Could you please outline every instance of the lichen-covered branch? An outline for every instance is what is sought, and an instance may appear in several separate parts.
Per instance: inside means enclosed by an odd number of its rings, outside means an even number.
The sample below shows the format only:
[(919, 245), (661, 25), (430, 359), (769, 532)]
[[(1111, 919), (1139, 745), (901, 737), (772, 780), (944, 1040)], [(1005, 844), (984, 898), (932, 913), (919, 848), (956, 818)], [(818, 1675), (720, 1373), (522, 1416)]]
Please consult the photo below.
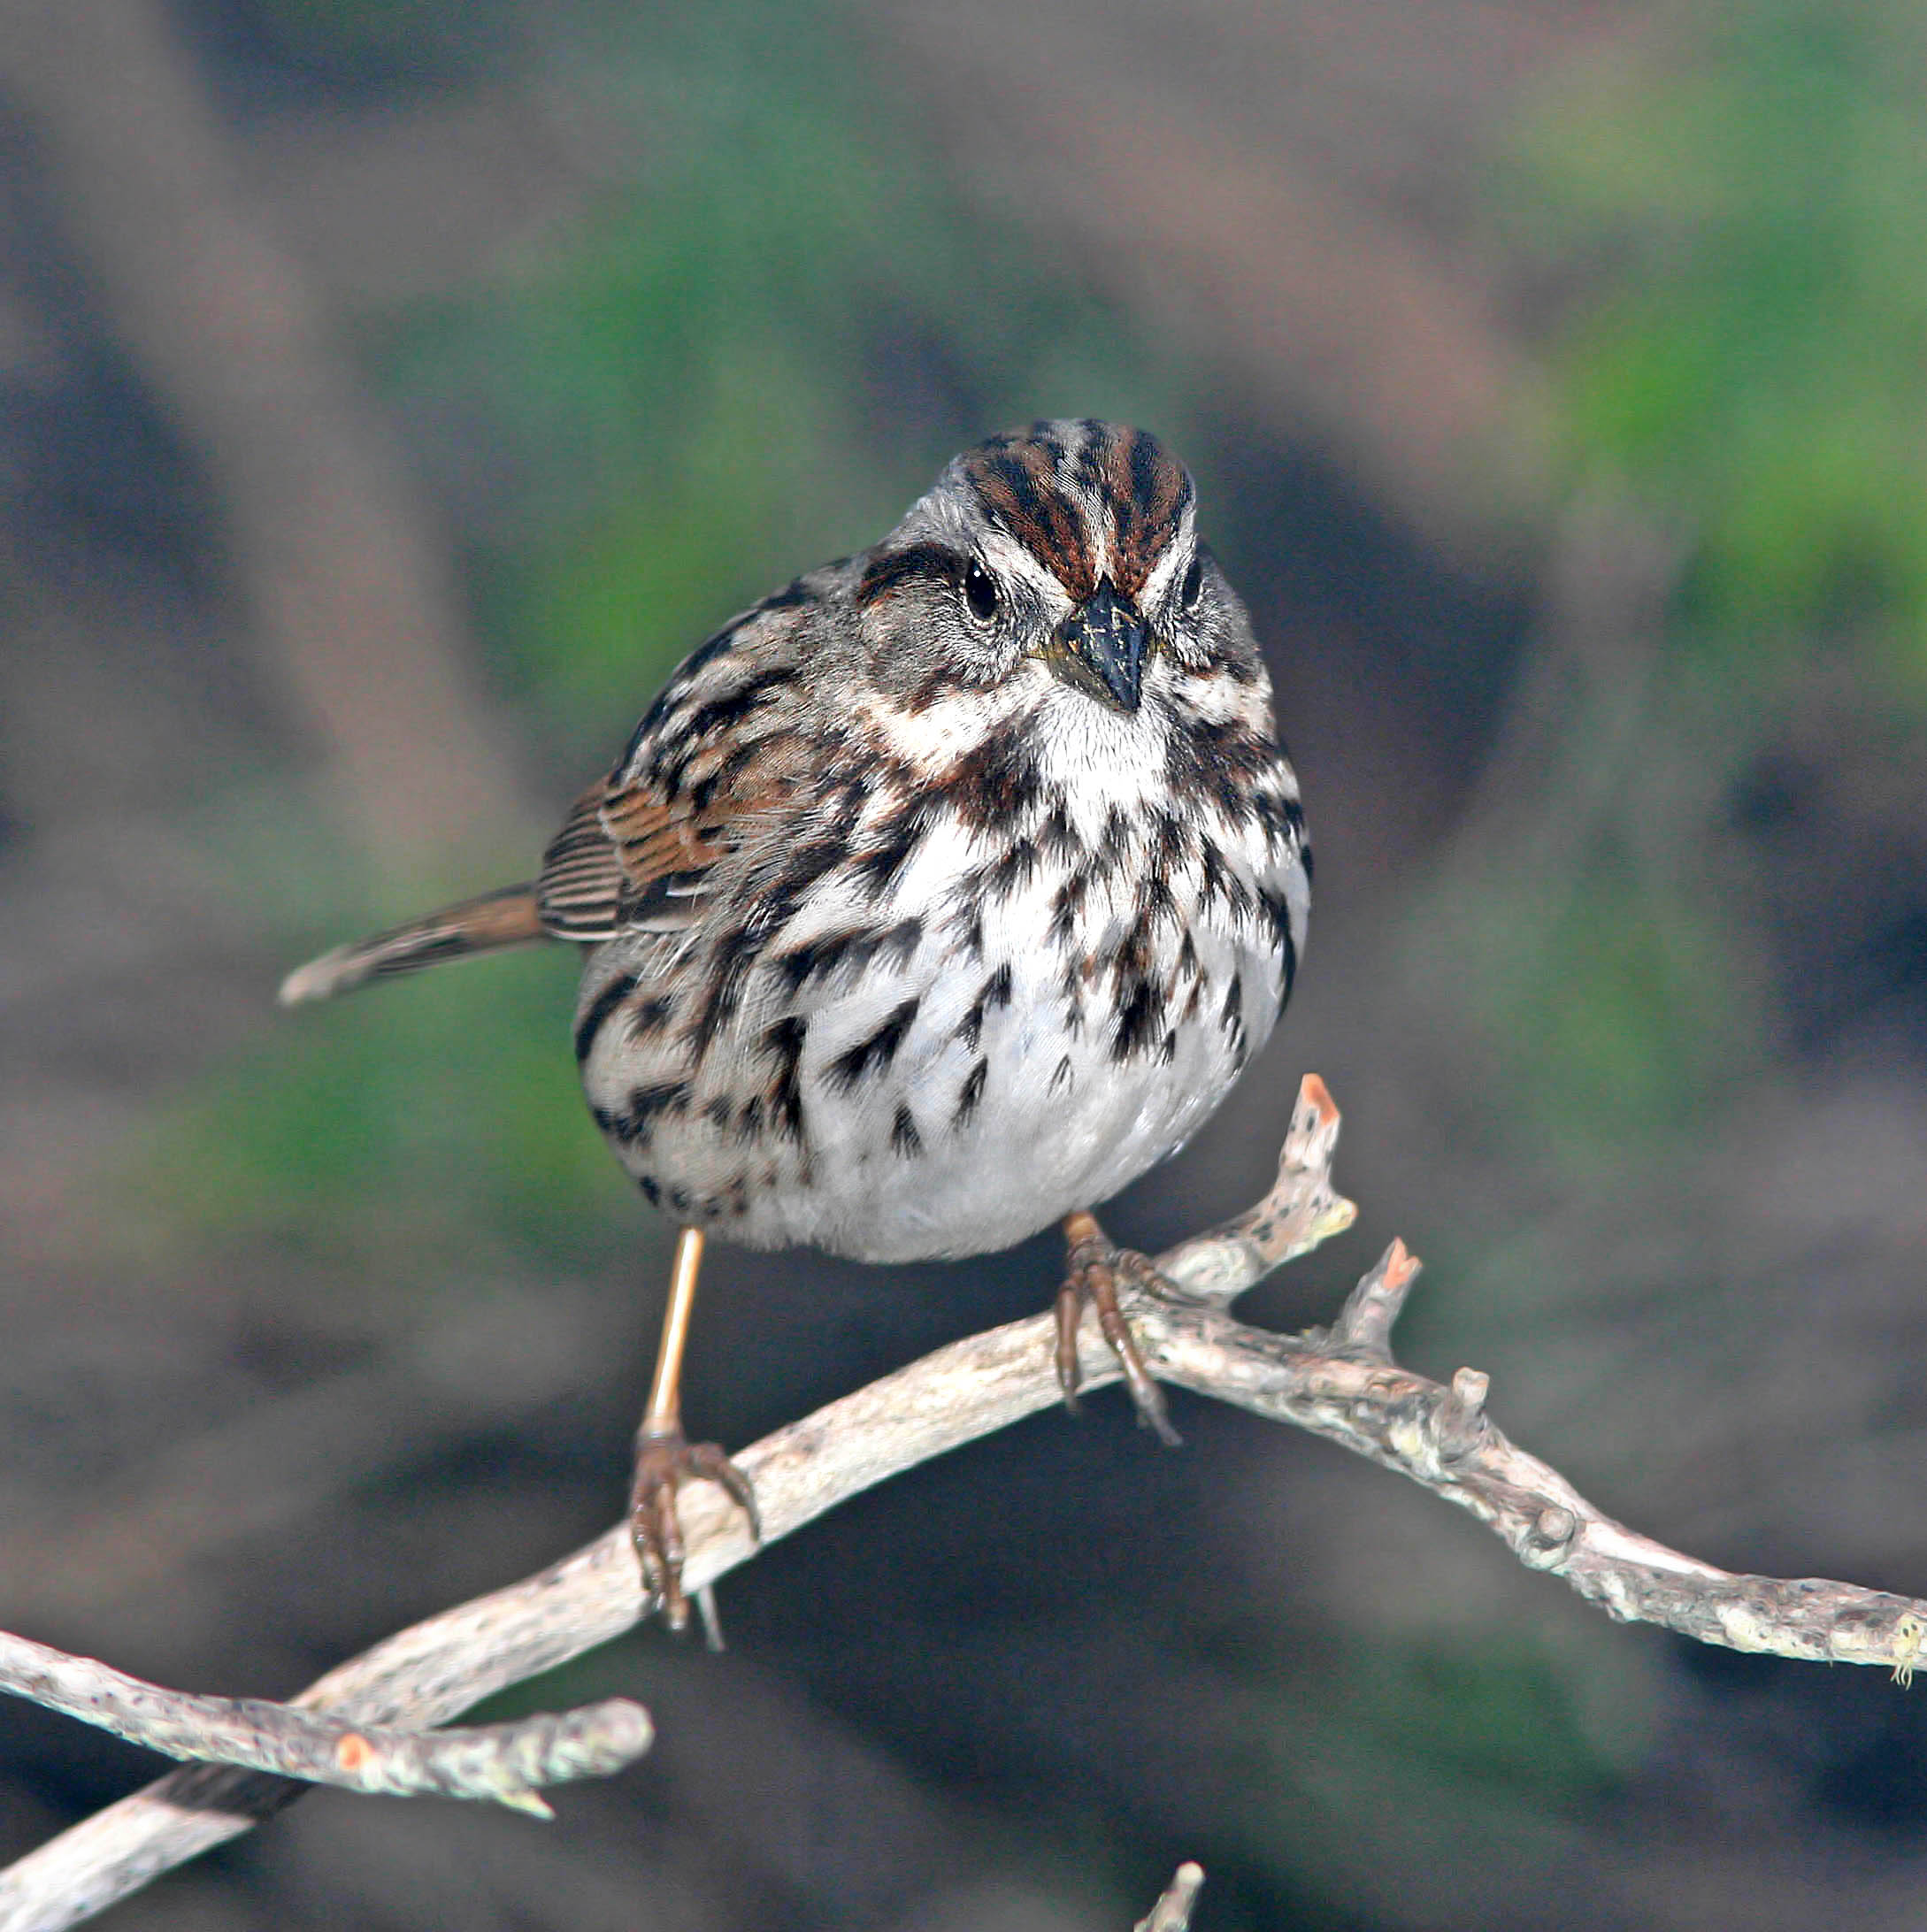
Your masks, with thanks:
[[(1556, 1470), (1510, 1443), (1486, 1414), (1487, 1378), (1463, 1368), (1444, 1386), (1398, 1366), (1390, 1335), (1419, 1266), (1398, 1241), (1356, 1286), (1330, 1330), (1286, 1338), (1256, 1330), (1223, 1314), (1221, 1306), (1284, 1260), (1348, 1224), (1355, 1210), (1330, 1185), (1340, 1116), (1322, 1083), (1309, 1077), (1301, 1090), (1277, 1184), (1255, 1209), (1157, 1258), (1157, 1269), (1192, 1300), (1134, 1293), (1125, 1302), (1145, 1361), (1159, 1378), (1308, 1430), (1393, 1469), (1486, 1522), (1528, 1567), (1557, 1576), (1618, 1619), (1654, 1622), (1703, 1641), (1797, 1658), (1886, 1665), (1905, 1678), (1927, 1643), (1927, 1605), (1847, 1583), (1730, 1575), (1628, 1530), (1590, 1505)], [(955, 1343), (778, 1431), (736, 1458), (756, 1487), (767, 1542), (783, 1537), (874, 1484), (1056, 1403), (1052, 1317), (1041, 1315)], [(531, 1578), (402, 1631), (310, 1686), (296, 1705), (350, 1724), (426, 1729), (630, 1628), (648, 1610), (626, 1523)], [(243, 1831), (301, 1788), (259, 1772), (200, 1767), (178, 1772), (88, 1820), (0, 1874), (0, 1932), (46, 1932), (76, 1923), (187, 1859)], [(685, 1496), (686, 1587), (700, 1591), (754, 1553), (747, 1524), (705, 1484)], [(1086, 1389), (1117, 1380), (1116, 1360), (1087, 1334), (1082, 1360)]]
[(653, 1735), (648, 1714), (633, 1702), (615, 1698), (558, 1715), (545, 1714), (508, 1723), (468, 1729), (404, 1730), (349, 1722), (259, 1698), (229, 1699), (169, 1690), (82, 1658), (7, 1633), (0, 1633), (0, 1690), (69, 1714), (165, 1755), (241, 1767), (372, 1794), (486, 1799), (543, 1817), (551, 1815), (538, 1787), (618, 1771), (647, 1752)]

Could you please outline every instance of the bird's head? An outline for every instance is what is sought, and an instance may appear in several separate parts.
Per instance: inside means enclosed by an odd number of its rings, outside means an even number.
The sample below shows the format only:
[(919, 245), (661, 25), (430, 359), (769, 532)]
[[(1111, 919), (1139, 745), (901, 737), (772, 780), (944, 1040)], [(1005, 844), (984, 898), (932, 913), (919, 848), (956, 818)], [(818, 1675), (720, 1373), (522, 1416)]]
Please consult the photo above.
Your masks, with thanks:
[(887, 538), (864, 559), (855, 600), (875, 682), (911, 710), (931, 708), (958, 691), (998, 686), (1038, 697), (1068, 687), (1117, 717), (1134, 717), (1158, 677), (1161, 658), (1195, 671), (1228, 655), (1242, 664), (1255, 662), (1248, 618), (1196, 534), (1193, 479), (1158, 440), (1144, 431), (1092, 420), (1057, 420), (994, 437), (954, 459)]

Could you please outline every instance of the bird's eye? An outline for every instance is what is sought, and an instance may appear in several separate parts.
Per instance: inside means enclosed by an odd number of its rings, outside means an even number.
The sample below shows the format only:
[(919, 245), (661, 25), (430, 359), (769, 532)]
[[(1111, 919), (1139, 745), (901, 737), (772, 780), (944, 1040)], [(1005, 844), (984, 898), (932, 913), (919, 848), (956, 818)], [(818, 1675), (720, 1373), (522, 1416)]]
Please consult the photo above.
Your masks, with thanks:
[(998, 603), (998, 593), (994, 580), (981, 563), (973, 557), (969, 564), (964, 579), (965, 596), (971, 611), (979, 621), (987, 621), (995, 615)]
[(1201, 553), (1194, 553), (1183, 579), (1180, 588), (1180, 598), (1183, 608), (1188, 610), (1195, 607), (1201, 593), (1203, 576), (1203, 560)]

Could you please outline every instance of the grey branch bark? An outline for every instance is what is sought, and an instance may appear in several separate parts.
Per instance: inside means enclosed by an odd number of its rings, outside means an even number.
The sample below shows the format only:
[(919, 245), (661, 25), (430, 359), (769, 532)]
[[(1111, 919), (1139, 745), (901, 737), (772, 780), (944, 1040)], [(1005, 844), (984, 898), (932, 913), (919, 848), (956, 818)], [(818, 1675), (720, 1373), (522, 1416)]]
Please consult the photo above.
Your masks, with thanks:
[[(1331, 1329), (1286, 1338), (1242, 1325), (1215, 1307), (1351, 1222), (1355, 1212), (1329, 1180), (1340, 1116), (1322, 1083), (1309, 1076), (1301, 1087), (1274, 1189), (1256, 1208), (1156, 1258), (1160, 1272), (1191, 1300), (1134, 1293), (1125, 1303), (1146, 1362), (1158, 1378), (1305, 1430), (1394, 1470), (1487, 1523), (1527, 1567), (1557, 1576), (1618, 1620), (1654, 1622), (1703, 1642), (1796, 1658), (1886, 1666), (1906, 1679), (1927, 1642), (1927, 1604), (1844, 1583), (1733, 1575), (1676, 1552), (1611, 1520), (1550, 1467), (1509, 1442), (1486, 1413), (1487, 1378), (1464, 1368), (1445, 1386), (1401, 1368), (1390, 1354), (1391, 1333), (1419, 1267), (1396, 1240), (1349, 1297)], [(760, 1499), (766, 1543), (775, 1541), (879, 1482), (1054, 1404), (1053, 1319), (1046, 1314), (958, 1341), (776, 1432), (737, 1458)], [(403, 1630), (320, 1679), (294, 1703), (354, 1726), (425, 1729), (626, 1630), (648, 1612), (626, 1523), (532, 1577)], [(254, 1771), (199, 1767), (176, 1772), (74, 1828), (0, 1874), (0, 1932), (47, 1932), (76, 1923), (284, 1805), (301, 1787)], [(699, 1591), (755, 1553), (741, 1515), (705, 1484), (685, 1499), (686, 1587)], [(1088, 1333), (1083, 1366), (1087, 1390), (1118, 1380), (1117, 1363)]]
[(11, 1634), (0, 1632), (0, 1689), (69, 1714), (165, 1755), (240, 1767), (373, 1794), (490, 1800), (544, 1818), (551, 1815), (536, 1788), (574, 1779), (610, 1775), (645, 1753), (654, 1736), (647, 1713), (628, 1699), (611, 1699), (564, 1714), (469, 1729), (402, 1730), (352, 1723), (263, 1699), (228, 1699), (165, 1690), (107, 1667)]

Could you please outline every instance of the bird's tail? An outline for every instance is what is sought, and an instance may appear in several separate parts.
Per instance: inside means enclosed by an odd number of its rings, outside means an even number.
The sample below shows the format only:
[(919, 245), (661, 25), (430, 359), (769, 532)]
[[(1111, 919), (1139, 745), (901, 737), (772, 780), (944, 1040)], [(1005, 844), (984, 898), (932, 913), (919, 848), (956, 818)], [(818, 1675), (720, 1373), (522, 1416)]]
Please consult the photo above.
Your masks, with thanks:
[(296, 970), (281, 984), (278, 997), (284, 1006), (330, 998), (377, 978), (403, 974), (443, 962), (523, 944), (545, 936), (534, 884), (523, 884), (465, 901), (354, 943), (336, 947)]

